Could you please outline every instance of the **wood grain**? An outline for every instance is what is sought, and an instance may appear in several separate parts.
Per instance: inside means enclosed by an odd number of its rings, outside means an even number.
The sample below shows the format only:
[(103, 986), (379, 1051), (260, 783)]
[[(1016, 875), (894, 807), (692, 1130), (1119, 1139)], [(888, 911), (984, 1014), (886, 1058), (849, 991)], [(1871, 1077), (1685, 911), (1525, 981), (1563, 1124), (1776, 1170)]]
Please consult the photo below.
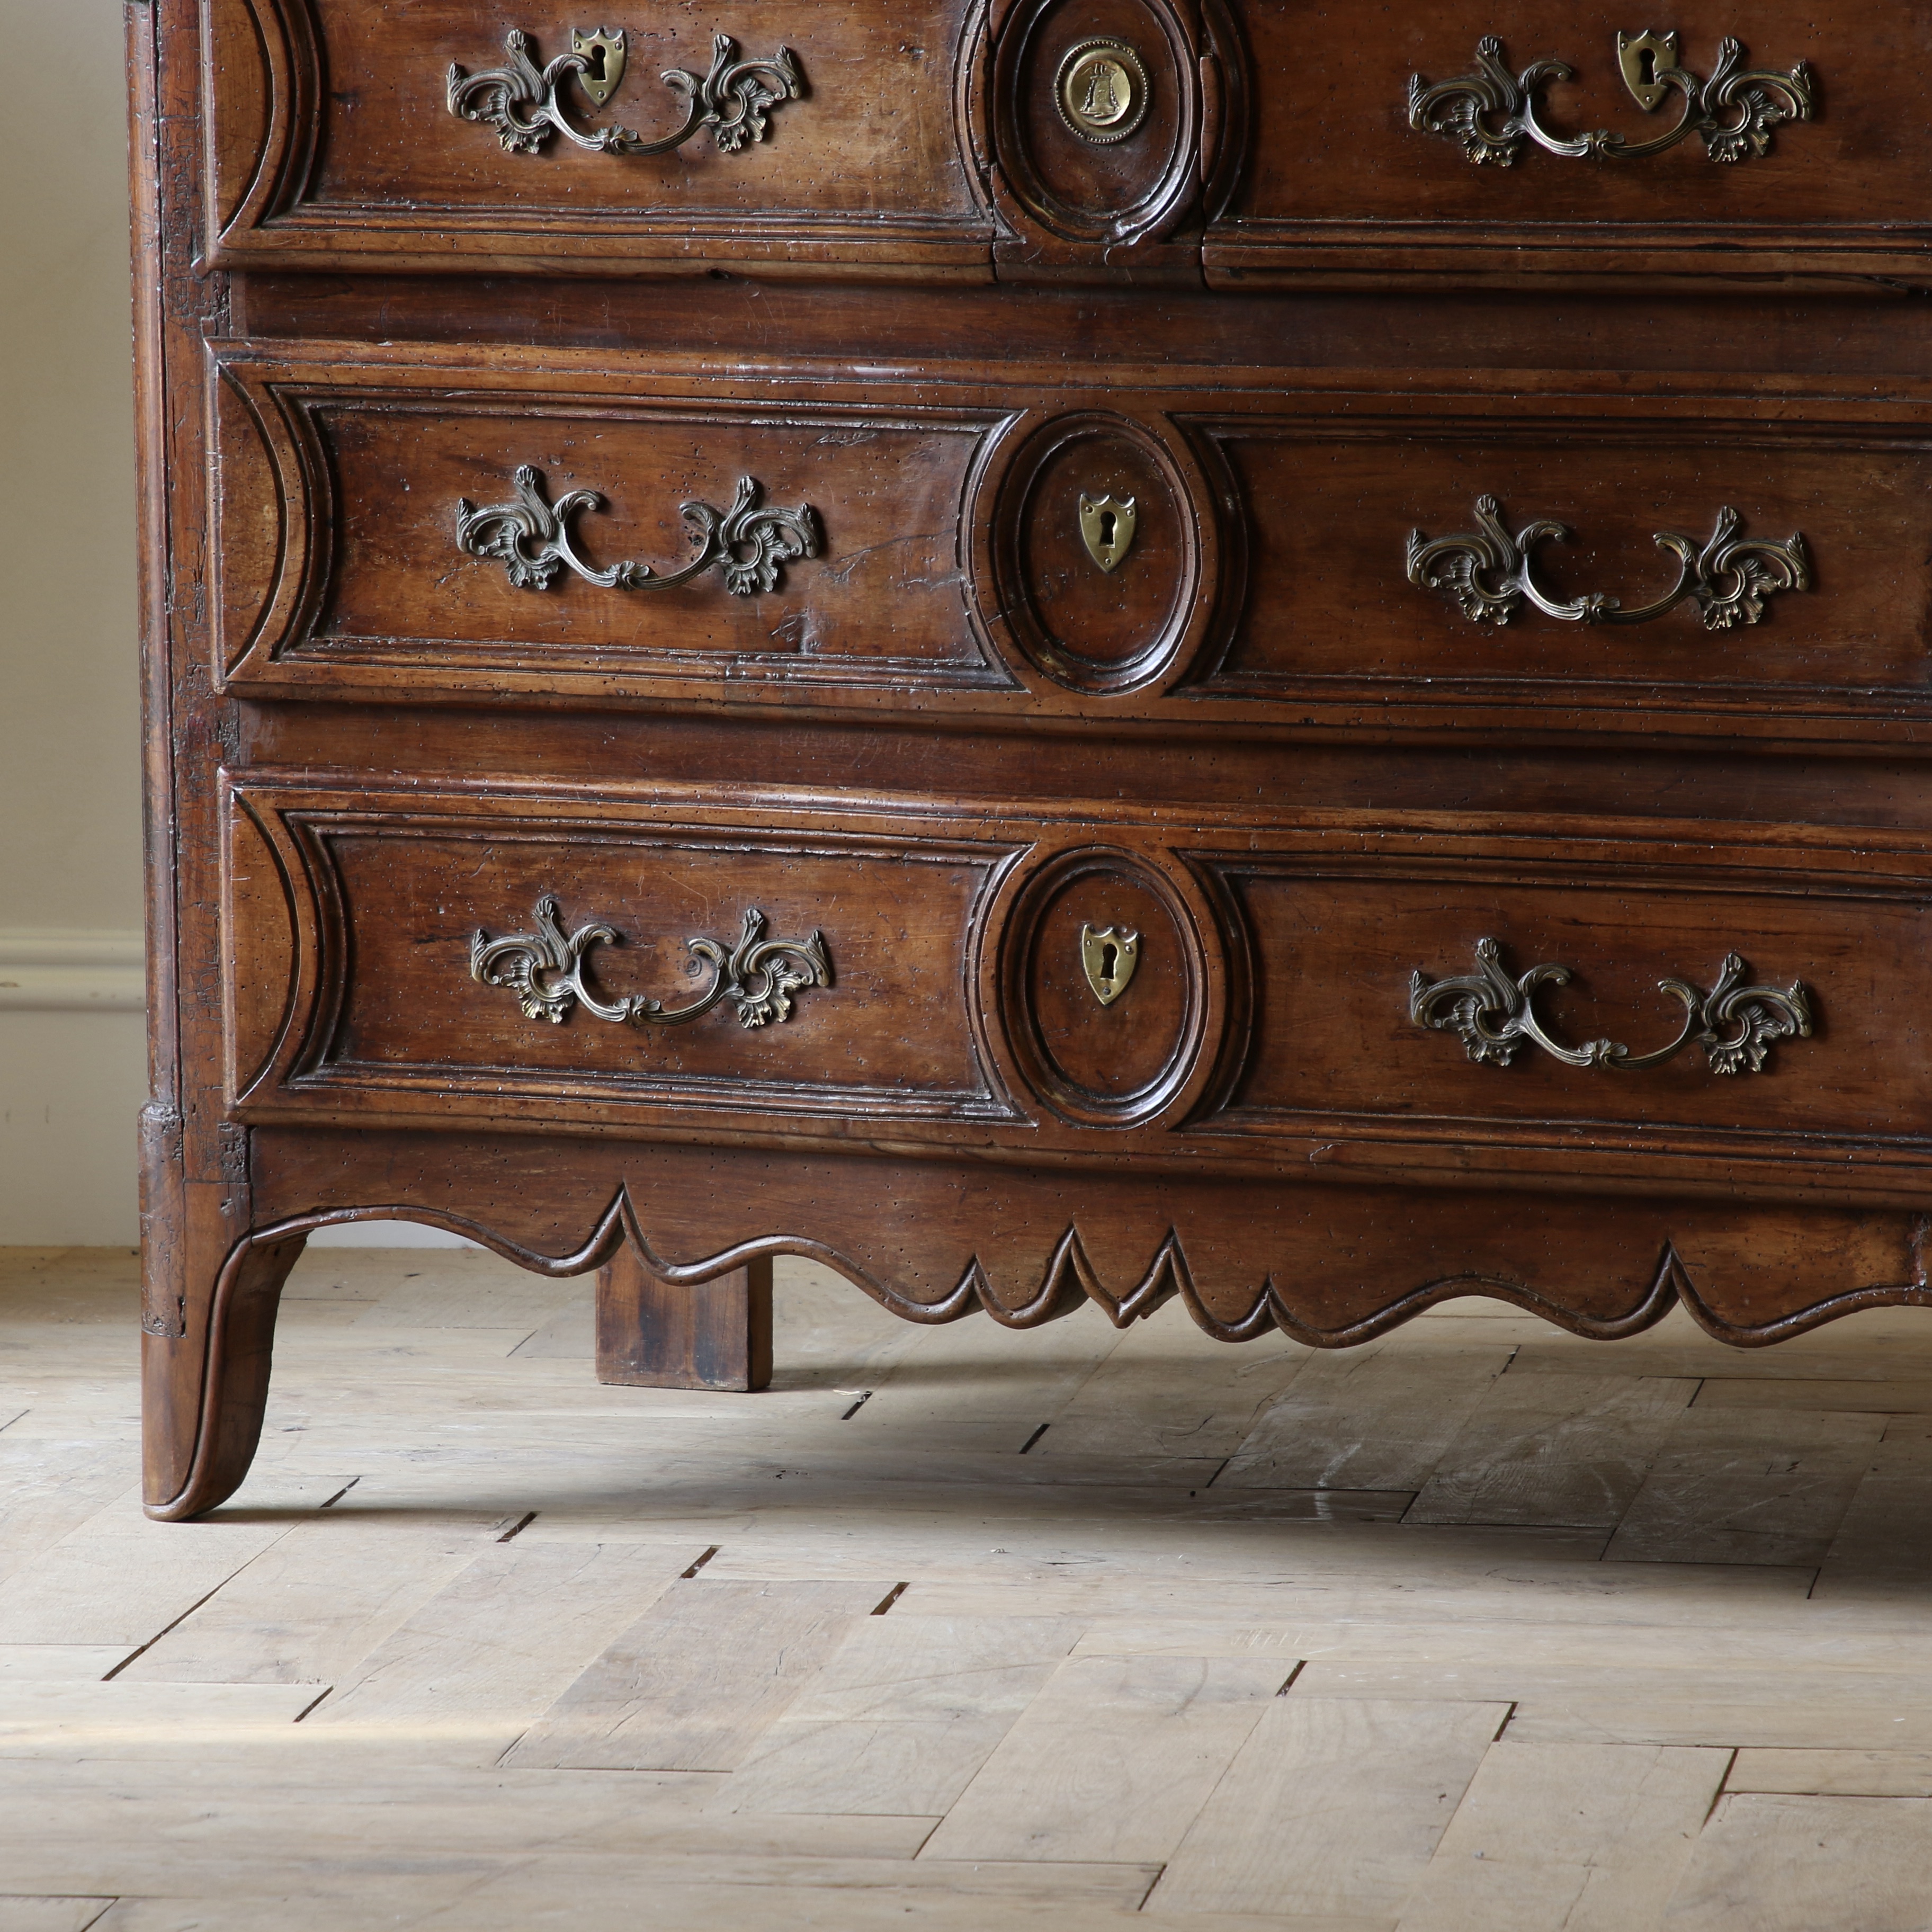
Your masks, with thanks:
[(1286, 1674), (1276, 1660), (1087, 1658), (1062, 1666), (1013, 1726), (922, 1850), (922, 1860), (1162, 1861), (1172, 1856), (1188, 1826), (1284, 1682)]
[(657, 1605), (610, 1644), (517, 1745), (508, 1761), (517, 1765), (602, 1769), (730, 1772), (745, 1759), (761, 1732), (790, 1705), (806, 1681), (836, 1652), (856, 1619), (867, 1616), (891, 1594), (891, 1582), (757, 1584), (698, 1579), (670, 1587)]
[(1259, 1723), (1168, 1863), (1147, 1908), (1155, 1915), (1264, 1912), (1288, 1889), (1312, 1913), (1390, 1921), (1402, 1913), (1485, 1752), (1508, 1714), (1507, 1705), (1324, 1698), (1292, 1692), (1264, 1707)]

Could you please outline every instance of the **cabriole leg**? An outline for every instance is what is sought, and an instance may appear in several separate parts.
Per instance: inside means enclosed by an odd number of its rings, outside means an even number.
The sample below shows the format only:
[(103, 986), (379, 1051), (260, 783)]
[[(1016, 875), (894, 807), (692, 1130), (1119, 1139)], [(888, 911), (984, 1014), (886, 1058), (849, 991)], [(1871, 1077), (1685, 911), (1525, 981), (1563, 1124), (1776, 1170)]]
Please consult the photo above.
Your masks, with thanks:
[(184, 1181), (168, 1136), (151, 1134), (144, 1167), (142, 1330), (144, 1491), (147, 1514), (160, 1520), (181, 1520), (212, 1509), (232, 1494), (245, 1477), (258, 1444), (269, 1382), (274, 1323), (283, 1284), (305, 1245), (300, 1234), (272, 1242), (236, 1236), (236, 1222), (245, 1226), (245, 1191), (231, 1185)]

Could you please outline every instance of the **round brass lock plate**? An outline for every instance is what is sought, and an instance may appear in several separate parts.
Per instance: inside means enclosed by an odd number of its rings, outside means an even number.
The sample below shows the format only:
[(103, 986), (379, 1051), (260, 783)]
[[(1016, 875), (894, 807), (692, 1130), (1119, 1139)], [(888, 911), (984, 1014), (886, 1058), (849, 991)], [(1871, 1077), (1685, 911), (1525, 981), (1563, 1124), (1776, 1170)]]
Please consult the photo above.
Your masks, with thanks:
[(1151, 89), (1146, 69), (1138, 55), (1126, 44), (1111, 38), (1083, 40), (1069, 52), (1059, 67), (1054, 88), (1055, 100), (1062, 120), (1076, 136), (1094, 145), (1109, 146), (1127, 139), (1142, 125), (1149, 109)]

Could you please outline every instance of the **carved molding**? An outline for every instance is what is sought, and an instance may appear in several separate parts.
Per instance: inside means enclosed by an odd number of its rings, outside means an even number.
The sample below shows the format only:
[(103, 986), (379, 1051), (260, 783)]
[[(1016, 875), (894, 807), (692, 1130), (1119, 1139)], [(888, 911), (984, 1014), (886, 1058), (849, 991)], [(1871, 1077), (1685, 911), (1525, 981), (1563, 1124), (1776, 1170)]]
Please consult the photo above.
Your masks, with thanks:
[[(560, 1254), (538, 1251), (476, 1218), (394, 1198), (363, 1205), (322, 1205), (262, 1222), (229, 1247), (208, 1294), (196, 1295), (194, 1336), (155, 1325), (163, 1342), (206, 1347), (190, 1449), (177, 1489), (149, 1502), (150, 1516), (177, 1521), (214, 1508), (239, 1486), (248, 1456), (221, 1427), (232, 1403), (260, 1398), (244, 1386), (284, 1278), (308, 1235), (324, 1228), (366, 1222), (409, 1220), (461, 1235), (550, 1280), (593, 1272), (628, 1244), (650, 1272), (673, 1285), (695, 1286), (768, 1255), (799, 1254), (832, 1268), (896, 1316), (924, 1324), (946, 1324), (982, 1310), (1004, 1328), (1031, 1329), (1094, 1304), (1121, 1328), (1178, 1297), (1204, 1333), (1233, 1343), (1278, 1332), (1306, 1346), (1337, 1348), (1372, 1340), (1446, 1300), (1475, 1294), (1501, 1300), (1588, 1339), (1618, 1340), (1650, 1329), (1680, 1304), (1706, 1332), (1734, 1346), (1760, 1346), (1799, 1334), (1844, 1315), (1875, 1307), (1932, 1304), (1922, 1262), (1926, 1224), (1893, 1214), (1888, 1245), (1901, 1250), (1909, 1279), (1825, 1292), (1758, 1323), (1734, 1322), (1706, 1290), (1672, 1228), (1687, 1226), (1692, 1251), (1710, 1244), (1725, 1255), (1727, 1216), (1670, 1204), (1606, 1202), (1568, 1216), (1576, 1272), (1588, 1276), (1600, 1249), (1616, 1244), (1625, 1258), (1598, 1268), (1592, 1310), (1513, 1274), (1480, 1268), (1448, 1276), (1414, 1273), (1400, 1242), (1377, 1252), (1393, 1277), (1372, 1288), (1372, 1307), (1329, 1326), (1316, 1319), (1304, 1269), (1266, 1273), (1241, 1306), (1222, 1292), (1209, 1301), (1180, 1234), (1171, 1226), (1138, 1251), (1152, 1258), (1141, 1265), (1116, 1243), (1112, 1268), (1096, 1259), (1076, 1220), (1066, 1220), (1066, 1177), (1040, 1177), (1030, 1228), (1033, 1292), (1002, 1300), (976, 1252), (950, 1292), (930, 1300), (908, 1294), (892, 1272), (866, 1266), (852, 1247), (803, 1234), (775, 1232), (705, 1244), (689, 1262), (677, 1261), (657, 1230), (665, 1214), (664, 1187), (620, 1182), (578, 1249)], [(922, 1163), (896, 1169), (885, 1194), (905, 1212), (913, 1196), (932, 1210), (950, 1189), (923, 1186)], [(1378, 1214), (1374, 1199), (1347, 1211), (1348, 1191), (1328, 1198), (1340, 1217), (1330, 1244)], [(758, 1190), (718, 1192), (714, 1184), (695, 1191), (737, 1213), (759, 1213)], [(1324, 1270), (1319, 1244), (1305, 1256), (1312, 1270), (1353, 1279), (1358, 1272), (1342, 1259)], [(1496, 1203), (1498, 1226), (1520, 1217), (1526, 1204), (1511, 1196)], [(668, 1178), (693, 1172), (674, 1150), (658, 1150)], [(1424, 1204), (1411, 1198), (1400, 1221), (1427, 1215)], [(1640, 1273), (1626, 1258), (1638, 1247), (1648, 1251)], [(1825, 1214), (1827, 1240), (1846, 1217)], [(1462, 1238), (1485, 1251), (1494, 1244), (1478, 1233)], [(868, 1224), (877, 1218), (869, 1198), (860, 1210)], [(1593, 1224), (1605, 1238), (1588, 1241)]]
[[(1107, 41), (1081, 40), (1072, 34), (1058, 0), (1017, 0), (997, 26), (985, 68), (988, 95), (985, 116), (991, 140), (990, 184), (995, 205), (1022, 250), (1044, 240), (1057, 259), (1088, 260), (1092, 251), (1157, 243), (1174, 235), (1200, 212), (1204, 173), (1202, 149), (1210, 132), (1217, 146), (1228, 105), (1239, 105), (1241, 89), (1214, 86), (1210, 115), (1209, 76), (1218, 83), (1221, 73), (1193, 15), (1167, 0), (1138, 0), (1132, 13), (1117, 8)], [(1076, 57), (1106, 45), (1126, 48), (1138, 99), (1127, 139), (1108, 141), (1124, 161), (1082, 186), (1050, 160), (1052, 148), (1078, 138), (1083, 146), (1096, 137), (1070, 118), (1061, 86)], [(1158, 115), (1147, 111), (1156, 102), (1166, 104)]]
[[(1016, 416), (987, 448), (970, 483), (964, 520), (970, 543), (970, 585), (980, 622), (1016, 675), (1038, 688), (1115, 696), (1186, 679), (1201, 656), (1217, 654), (1237, 620), (1243, 556), (1239, 517), (1222, 514), (1225, 496), (1192, 442), (1169, 420), (1083, 410), (1040, 417)], [(1058, 618), (1042, 603), (1029, 560), (1043, 530), (1038, 491), (1053, 466), (1084, 445), (1097, 470), (1106, 467), (1110, 452), (1127, 448), (1153, 472), (1153, 482), (1132, 501), (1082, 496), (1078, 507), (1082, 573), (1094, 572), (1084, 591), (1103, 599), (1106, 580), (1154, 567), (1156, 535), (1174, 540), (1176, 573), (1164, 610), (1148, 623), (1137, 649), (1084, 651), (1078, 624), (1084, 605), (1077, 593), (1063, 600)], [(1097, 550), (1111, 509), (1112, 548)]]
[(208, 199), (208, 247), (215, 253), (234, 236), (254, 230), (302, 202), (310, 191), (320, 154), (322, 106), (327, 97), (323, 57), (323, 33), (312, 0), (237, 0), (252, 32), (230, 38), (238, 56), (245, 49), (256, 57), (252, 88), (239, 78), (251, 70), (245, 58), (218, 64), (212, 43), (205, 52), (202, 82), (205, 112), (213, 119), (218, 106), (246, 87), (260, 110), (259, 142), (230, 155), (221, 141), (212, 142), (210, 166), (216, 172)]
[(1769, 153), (1778, 124), (1811, 118), (1816, 104), (1813, 76), (1803, 62), (1786, 71), (1745, 69), (1746, 49), (1728, 36), (1721, 42), (1717, 66), (1708, 82), (1677, 64), (1677, 35), (1648, 34), (1618, 36), (1627, 86), (1640, 107), (1651, 112), (1671, 92), (1684, 100), (1680, 120), (1661, 136), (1636, 142), (1605, 128), (1567, 138), (1546, 129), (1538, 119), (1538, 91), (1547, 82), (1572, 80), (1576, 71), (1562, 60), (1534, 61), (1518, 75), (1510, 72), (1499, 39), (1486, 36), (1478, 44), (1475, 72), (1432, 84), (1419, 74), (1410, 78), (1407, 115), (1412, 128), (1457, 142), (1469, 161), (1512, 166), (1528, 141), (1558, 158), (1624, 160), (1646, 158), (1669, 150), (1694, 134), (1702, 136), (1709, 160), (1730, 164)]
[(675, 1009), (640, 994), (610, 1001), (601, 998), (586, 973), (589, 955), (596, 946), (622, 943), (616, 928), (599, 922), (567, 933), (561, 921), (558, 901), (547, 895), (536, 906), (536, 932), (492, 940), (481, 930), (472, 936), (470, 974), (480, 984), (512, 992), (526, 1017), (560, 1025), (580, 1004), (592, 1017), (604, 1022), (641, 1027), (680, 1025), (697, 1021), (724, 1001), (730, 1003), (742, 1028), (755, 1030), (790, 1018), (794, 995), (808, 988), (832, 986), (833, 970), (820, 932), (802, 942), (766, 939), (765, 915), (755, 908), (744, 913), (742, 936), (734, 947), (704, 936), (686, 939), (687, 950), (713, 969), (713, 982), (697, 1000)]
[(1766, 615), (1766, 600), (1780, 592), (1808, 590), (1810, 584), (1809, 552), (1801, 533), (1780, 542), (1740, 536), (1738, 514), (1728, 506), (1719, 508), (1712, 537), (1702, 543), (1676, 532), (1657, 532), (1653, 542), (1678, 563), (1678, 581), (1664, 595), (1646, 604), (1627, 609), (1616, 597), (1592, 592), (1568, 603), (1552, 598), (1535, 583), (1532, 554), (1544, 539), (1569, 540), (1569, 527), (1550, 519), (1534, 520), (1513, 535), (1504, 524), (1497, 499), (1484, 495), (1475, 504), (1477, 531), (1432, 540), (1415, 530), (1407, 538), (1406, 564), (1408, 580), (1419, 588), (1442, 591), (1475, 622), (1508, 624), (1526, 602), (1558, 622), (1634, 625), (1661, 617), (1687, 600), (1696, 603), (1705, 628), (1714, 632), (1758, 624)]
[[(830, 1267), (896, 1316), (924, 1325), (945, 1325), (983, 1312), (1003, 1328), (1024, 1330), (1042, 1327), (1094, 1304), (1121, 1329), (1178, 1298), (1198, 1326), (1216, 1340), (1240, 1344), (1276, 1330), (1306, 1347), (1353, 1347), (1387, 1334), (1443, 1302), (1475, 1294), (1506, 1302), (1588, 1340), (1621, 1340), (1653, 1328), (1680, 1304), (1707, 1334), (1736, 1346), (1756, 1346), (1791, 1338), (1848, 1314), (1880, 1306), (1932, 1304), (1932, 1286), (1918, 1274), (1893, 1285), (1856, 1286), (1822, 1294), (1798, 1310), (1754, 1324), (1730, 1321), (1699, 1288), (1684, 1250), (1702, 1246), (1705, 1210), (1679, 1210), (1691, 1230), (1687, 1243), (1659, 1228), (1661, 1258), (1627, 1291), (1622, 1308), (1594, 1315), (1564, 1301), (1559, 1291), (1483, 1268), (1424, 1277), (1406, 1288), (1391, 1280), (1372, 1291), (1382, 1298), (1370, 1314), (1330, 1327), (1309, 1319), (1303, 1298), (1268, 1274), (1235, 1312), (1217, 1313), (1208, 1305), (1181, 1234), (1172, 1227), (1155, 1242), (1149, 1258), (1114, 1275), (1095, 1260), (1076, 1220), (1040, 1242), (1031, 1291), (1017, 1300), (996, 1294), (988, 1270), (976, 1256), (943, 1297), (919, 1300), (838, 1246), (802, 1233), (748, 1235), (681, 1263), (656, 1238), (650, 1199), (622, 1184), (578, 1249), (558, 1256), (533, 1250), (476, 1218), (405, 1203), (323, 1209), (266, 1226), (250, 1238), (256, 1245), (280, 1244), (329, 1225), (405, 1220), (459, 1234), (548, 1279), (569, 1279), (597, 1270), (628, 1242), (652, 1274), (674, 1286), (699, 1286), (763, 1256), (794, 1254)], [(1635, 1212), (1658, 1213), (1654, 1204), (1594, 1203), (1606, 1230)], [(1927, 1231), (1921, 1222), (1913, 1239), (1922, 1246)], [(1064, 1198), (1065, 1180), (1055, 1178), (1052, 1191)]]
[(1812, 1022), (1808, 989), (1798, 981), (1786, 988), (1744, 984), (1749, 968), (1738, 954), (1727, 954), (1714, 986), (1706, 991), (1673, 977), (1660, 980), (1658, 988), (1680, 1001), (1686, 1012), (1678, 1037), (1660, 1049), (1638, 1056), (1622, 1044), (1603, 1038), (1576, 1048), (1566, 1047), (1546, 1031), (1534, 1008), (1534, 996), (1539, 986), (1567, 985), (1573, 976), (1568, 967), (1544, 963), (1514, 979), (1503, 968), (1499, 943), (1486, 938), (1477, 944), (1478, 971), (1472, 976), (1432, 982), (1418, 970), (1411, 978), (1408, 1016), (1420, 1028), (1456, 1033), (1472, 1063), (1508, 1066), (1518, 1048), (1528, 1042), (1570, 1067), (1637, 1071), (1664, 1064), (1693, 1043), (1702, 1047), (1713, 1072), (1762, 1072), (1772, 1047), (1778, 1039), (1811, 1036)]
[(723, 33), (714, 33), (712, 65), (704, 78), (674, 68), (659, 78), (685, 99), (686, 117), (682, 127), (655, 140), (616, 124), (592, 130), (578, 127), (563, 102), (562, 90), (573, 79), (598, 107), (614, 92), (624, 68), (624, 36), (620, 33), (574, 34), (572, 49), (538, 69), (532, 57), (535, 44), (523, 30), (512, 28), (505, 36), (506, 64), (471, 74), (453, 64), (446, 79), (448, 111), (460, 118), (494, 127), (506, 152), (536, 154), (555, 134), (590, 152), (646, 158), (674, 151), (708, 129), (721, 152), (734, 153), (766, 137), (769, 109), (803, 98), (804, 83), (794, 56), (782, 45), (768, 58), (740, 59), (737, 42)]
[(681, 514), (690, 525), (695, 556), (681, 569), (661, 574), (646, 564), (627, 560), (600, 570), (588, 564), (574, 548), (571, 523), (577, 513), (604, 507), (602, 494), (589, 489), (568, 492), (553, 505), (547, 500), (542, 472), (523, 465), (513, 475), (514, 500), (479, 508), (465, 497), (457, 501), (457, 541), (469, 555), (502, 562), (512, 585), (532, 591), (550, 589), (566, 568), (596, 587), (652, 590), (678, 588), (713, 569), (720, 571), (725, 590), (734, 596), (772, 592), (780, 586), (783, 565), (819, 555), (823, 537), (818, 514), (808, 503), (793, 512), (763, 506), (764, 486), (754, 477), (741, 478), (730, 511), (698, 500), (681, 505)]
[[(1015, 869), (988, 924), (998, 940), (982, 961), (980, 1006), (992, 1018), (1001, 1066), (1015, 1088), (1072, 1124), (1121, 1130), (1180, 1118), (1197, 1101), (1216, 1063), (1226, 1025), (1225, 935), (1198, 879), (1145, 849), (1084, 844), (1044, 855)], [(1112, 1011), (1102, 1039), (1124, 1037), (1116, 1029), (1132, 1028), (1134, 1046), (1149, 1048), (1139, 1083), (1128, 1091), (1094, 1076), (1096, 1042), (1057, 1042), (1043, 1020), (1036, 991), (1050, 943), (1072, 956), (1052, 962), (1099, 1011), (1112, 1010), (1132, 984), (1146, 991), (1162, 981), (1178, 992), (1172, 1017), (1152, 1034), (1132, 1003)], [(1066, 894), (1099, 885), (1109, 906), (1110, 928), (1099, 932), (1087, 921), (1049, 940), (1049, 922)], [(1102, 1051), (1098, 1064), (1116, 1070), (1116, 1051)], [(1132, 930), (1124, 921), (1138, 901)]]

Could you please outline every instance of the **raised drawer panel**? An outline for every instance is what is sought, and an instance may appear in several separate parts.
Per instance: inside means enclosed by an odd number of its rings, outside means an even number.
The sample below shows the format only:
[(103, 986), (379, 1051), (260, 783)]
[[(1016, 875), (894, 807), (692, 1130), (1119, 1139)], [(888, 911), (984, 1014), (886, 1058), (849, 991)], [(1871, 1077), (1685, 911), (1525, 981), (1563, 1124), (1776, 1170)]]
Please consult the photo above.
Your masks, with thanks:
[(1646, 394), (1616, 376), (1232, 371), (1218, 392), (1185, 371), (1122, 368), (1118, 388), (1067, 388), (1060, 372), (998, 364), (874, 376), (796, 362), (718, 376), (695, 360), (423, 348), (407, 361), (231, 344), (213, 352), (220, 552), (216, 676), (242, 692), (289, 696), (571, 698), (587, 704), (788, 706), (1011, 722), (1148, 722), (1192, 732), (1331, 727), (1897, 741), (1922, 734), (1932, 698), (1932, 477), (1926, 385), (1903, 381), (1883, 400), (1761, 376), (1660, 381)]
[[(465, 266), (599, 273), (727, 260), (776, 269), (891, 270), (986, 278), (991, 232), (959, 140), (952, 96), (975, 8), (966, 0), (932, 0), (889, 8), (733, 0), (715, 8), (636, 8), (610, 23), (623, 35), (622, 70), (600, 105), (585, 88), (573, 40), (584, 16), (448, 0), (374, 7), (358, 0), (207, 0), (206, 90), (213, 133), (212, 252), (224, 264), (318, 263), (368, 268)], [(616, 128), (652, 143), (700, 119), (690, 139), (660, 154), (585, 147), (545, 118), (552, 112), (592, 140)], [(592, 71), (608, 74), (615, 50), (592, 50)], [(692, 85), (665, 85), (665, 71), (682, 73)]]
[[(1483, 866), (1389, 856), (1350, 869), (1289, 862), (1226, 872), (1254, 948), (1257, 1045), (1226, 1118), (1254, 1124), (1315, 1117), (1456, 1122), (1456, 1131), (1680, 1133), (1923, 1136), (1932, 1123), (1932, 1047), (1921, 1024), (1932, 928), (1922, 885), (1898, 898), (1842, 896), (1844, 883), (1799, 871), (1787, 879), (1724, 880), (1687, 865), (1678, 877), (1598, 872), (1611, 854), (1582, 854), (1568, 874), (1530, 863), (1513, 880)], [(1670, 979), (1702, 995), (1718, 989), (1735, 954), (1736, 987), (1756, 990), (1725, 1018), (1690, 1022), (1684, 996), (1660, 989)], [(1582, 1053), (1602, 1041), (1628, 1049), (1588, 1066), (1569, 1064), (1510, 1024), (1527, 1014), (1564, 1052)], [(1618, 1063), (1660, 1054), (1686, 1033), (1690, 1039), (1667, 1060), (1633, 1070)], [(1522, 976), (1545, 965), (1565, 971), (1523, 994)], [(1495, 971), (1484, 972), (1484, 942), (1494, 940)]]
[[(1718, 701), (1810, 708), (1828, 690), (1925, 692), (1932, 597), (1932, 463), (1916, 436), (1858, 438), (1828, 422), (1752, 422), (1562, 424), (1526, 412), (1510, 426), (1459, 422), (1445, 435), (1418, 424), (1231, 424), (1209, 431), (1247, 506), (1248, 617), (1206, 688), (1264, 692), (1370, 684), (1412, 690), (1439, 680), (1472, 695), (1483, 686), (1623, 691), (1633, 705), (1651, 704), (1660, 686), (1687, 704), (1698, 688)], [(1519, 545), (1526, 583), (1566, 610), (1555, 617), (1508, 584), (1496, 526), (1512, 540), (1550, 521), (1567, 532)], [(1406, 573), (1393, 534), (1454, 545)], [(1658, 603), (1682, 583), (1690, 587), (1677, 607), (1639, 623), (1616, 621)], [(1659, 533), (1674, 534), (1701, 563), (1686, 570)], [(1576, 615), (1592, 595), (1616, 600), (1597, 622)], [(1464, 602), (1466, 572), (1490, 600)]]
[[(1647, 31), (1654, 17), (1589, 5), (1501, 10), (1485, 0), (1445, 0), (1360, 17), (1304, 4), (1245, 5), (1255, 136), (1234, 208), (1207, 238), (1209, 280), (1233, 287), (1282, 278), (1436, 276), (1532, 284), (1556, 277), (1630, 277), (1653, 287), (1711, 277), (1925, 275), (1932, 225), (1932, 128), (1924, 109), (1932, 10), (1922, 5), (1822, 8), (1780, 0), (1729, 1), (1666, 10), (1673, 44)], [(1549, 152), (1522, 127), (1525, 107), (1558, 144), (1600, 132), (1607, 136), (1575, 155)], [(1690, 131), (1660, 152), (1634, 153), (1688, 120)], [(1553, 62), (1569, 70), (1520, 85), (1532, 68)]]
[[(643, 1105), (959, 1120), (998, 1115), (960, 988), (977, 909), (1010, 854), (998, 846), (932, 838), (907, 845), (818, 825), (810, 832), (713, 805), (701, 812), (536, 809), (500, 800), (407, 800), (238, 788), (230, 795), (231, 1084), (239, 1095), (367, 1108), (380, 1101), (487, 1114), (572, 1102), (621, 1114)], [(265, 858), (281, 890), (264, 889)]]
[[(323, 683), (370, 672), (407, 680), (532, 682), (573, 676), (592, 690), (680, 680), (712, 688), (746, 678), (915, 690), (925, 683), (1005, 683), (964, 620), (956, 556), (959, 506), (970, 468), (994, 418), (970, 412), (822, 406), (774, 412), (742, 385), (689, 398), (577, 394), (554, 382), (520, 390), (500, 380), (454, 400), (387, 371), (343, 369), (333, 382), (280, 383), (249, 374), (220, 386), (223, 524), (221, 650), (224, 670), (248, 682), (277, 676)], [(614, 585), (587, 577), (626, 563), (644, 574)], [(659, 584), (702, 558), (710, 560), (688, 581)]]

